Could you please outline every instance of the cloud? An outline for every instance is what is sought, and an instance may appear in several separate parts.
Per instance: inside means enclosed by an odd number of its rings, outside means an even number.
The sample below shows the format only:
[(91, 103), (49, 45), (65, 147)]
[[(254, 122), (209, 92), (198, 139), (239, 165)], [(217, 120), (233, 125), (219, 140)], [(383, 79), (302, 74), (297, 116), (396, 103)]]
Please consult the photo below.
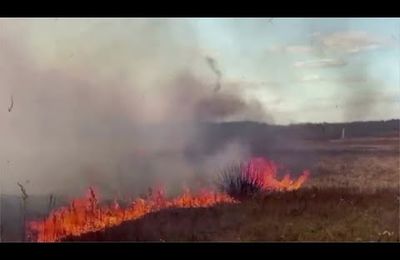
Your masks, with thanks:
[(278, 53), (303, 54), (319, 53), (327, 51), (333, 51), (352, 54), (377, 49), (386, 46), (394, 46), (393, 40), (381, 38), (363, 31), (340, 31), (328, 34), (323, 34), (320, 32), (314, 32), (310, 35), (311, 39), (311, 45), (305, 45), (301, 44), (295, 45), (277, 45), (268, 47), (268, 51)]
[(307, 74), (300, 77), (299, 81), (303, 83), (310, 82), (323, 82), (337, 84), (361, 84), (369, 82), (367, 81), (369, 80), (365, 77), (359, 76), (349, 76), (329, 77), (321, 77), (320, 75), (316, 74)]
[(319, 75), (315, 74), (311, 74), (309, 75), (305, 75), (299, 80), (303, 82), (318, 81), (322, 80), (322, 79)]
[(337, 67), (341, 67), (347, 65), (347, 62), (343, 61), (345, 60), (337, 59), (319, 59), (319, 60), (299, 61), (294, 63), (294, 66), (298, 68), (320, 68)]
[(313, 51), (313, 48), (309, 46), (303, 45), (292, 45), (284, 46), (280, 45), (276, 45), (274, 46), (270, 46), (267, 50), (271, 52), (278, 53), (282, 53), (301, 54), (305, 54), (309, 53)]
[(328, 49), (334, 50), (347, 53), (358, 53), (364, 51), (373, 50), (383, 46), (386, 42), (386, 41), (377, 37), (366, 32), (360, 31), (345, 31), (341, 32), (337, 32), (323, 36), (317, 35), (319, 43), (324, 47)]

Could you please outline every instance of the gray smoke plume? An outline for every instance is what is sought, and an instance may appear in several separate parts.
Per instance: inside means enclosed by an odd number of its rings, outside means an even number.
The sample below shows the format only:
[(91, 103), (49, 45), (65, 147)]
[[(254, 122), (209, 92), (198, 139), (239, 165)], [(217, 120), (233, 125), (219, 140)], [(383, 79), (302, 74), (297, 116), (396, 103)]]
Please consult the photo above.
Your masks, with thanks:
[[(134, 20), (121, 23), (117, 20), (64, 20), (60, 19), (54, 24), (46, 20), (27, 21), (19, 20), (14, 21), (2, 20), (0, 58), (0, 103), (4, 105), (0, 112), (1, 123), (0, 132), (2, 139), (0, 147), (0, 157), (3, 162), (9, 160), (13, 162), (1, 176), (5, 193), (18, 193), (15, 183), (29, 179), (26, 189), (32, 194), (80, 193), (90, 185), (99, 187), (105, 196), (118, 194), (139, 193), (153, 184), (162, 183), (169, 187), (178, 187), (183, 183), (208, 174), (204, 167), (205, 160), (189, 161), (186, 157), (185, 152), (189, 144), (206, 142), (201, 137), (200, 126), (203, 122), (233, 120), (244, 117), (266, 117), (257, 101), (246, 100), (242, 97), (240, 85), (235, 86), (232, 91), (209, 93), (211, 83), (197, 73), (208, 68), (191, 62), (194, 56), (203, 59), (196, 49), (196, 37), (189, 25), (171, 20)], [(241, 153), (228, 151), (234, 146), (226, 146), (216, 152), (235, 157)], [(191, 35), (193, 50), (184, 49), (181, 39), (186, 38)], [(6, 111), (12, 94), (16, 102), (11, 112)], [(236, 144), (235, 151), (241, 150)], [(47, 37), (40, 37), (45, 32)], [(62, 34), (66, 29), (68, 34)]]

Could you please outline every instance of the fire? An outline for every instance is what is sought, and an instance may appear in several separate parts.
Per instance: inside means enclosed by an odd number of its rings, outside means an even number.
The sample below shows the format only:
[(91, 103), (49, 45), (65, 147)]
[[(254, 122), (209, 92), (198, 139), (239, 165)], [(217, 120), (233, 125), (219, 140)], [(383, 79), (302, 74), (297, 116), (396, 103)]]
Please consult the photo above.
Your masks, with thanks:
[[(103, 230), (109, 227), (118, 225), (125, 221), (138, 219), (147, 214), (169, 208), (189, 208), (208, 207), (213, 206), (219, 203), (237, 203), (237, 201), (225, 193), (207, 190), (203, 190), (197, 193), (192, 193), (187, 189), (180, 195), (174, 198), (167, 198), (163, 188), (158, 188), (151, 192), (148, 197), (135, 199), (126, 208), (122, 208), (116, 200), (110, 205), (103, 205), (99, 203), (99, 197), (97, 192), (91, 187), (84, 197), (73, 200), (69, 206), (62, 207), (51, 212), (49, 216), (45, 219), (28, 223), (28, 234), (32, 240), (39, 242), (52, 242), (59, 241), (69, 236), (78, 236), (85, 233)], [(274, 162), (261, 158), (256, 158), (251, 160), (241, 168), (241, 178), (255, 186), (259, 187), (263, 190), (288, 191), (299, 189), (309, 176), (309, 172), (305, 171), (297, 180), (292, 180), (287, 173), (280, 182), (277, 178), (278, 167)]]
[(28, 224), (29, 234), (38, 242), (52, 242), (59, 241), (68, 236), (77, 236), (89, 232), (102, 230), (109, 227), (118, 225), (124, 221), (137, 219), (149, 213), (169, 208), (186, 208), (209, 207), (221, 203), (235, 203), (236, 201), (224, 193), (217, 193), (205, 190), (195, 194), (186, 189), (179, 197), (171, 199), (166, 198), (163, 190), (157, 190), (151, 193), (149, 197), (144, 199), (140, 198), (136, 199), (126, 208), (121, 208), (119, 204), (115, 201), (112, 205), (105, 206), (99, 204), (98, 196), (94, 190), (90, 188), (86, 196), (72, 201), (69, 206), (60, 208), (52, 212), (45, 220), (39, 221), (33, 221)]
[(246, 165), (242, 166), (241, 177), (248, 182), (263, 190), (282, 191), (290, 191), (299, 189), (303, 184), (309, 177), (310, 173), (306, 170), (301, 174), (297, 180), (292, 180), (289, 173), (286, 173), (282, 180), (277, 180), (278, 166), (274, 162), (264, 158), (254, 158), (249, 161)]

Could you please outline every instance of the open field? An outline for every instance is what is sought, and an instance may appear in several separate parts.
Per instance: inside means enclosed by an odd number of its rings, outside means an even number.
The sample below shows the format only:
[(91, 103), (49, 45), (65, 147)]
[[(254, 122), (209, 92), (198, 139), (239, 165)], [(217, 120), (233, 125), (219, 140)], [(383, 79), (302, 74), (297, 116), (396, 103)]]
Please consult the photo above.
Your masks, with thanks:
[[(65, 241), (245, 241), (399, 241), (399, 208), (400, 202), (399, 185), (400, 181), (399, 164), (399, 138), (362, 138), (357, 139), (328, 141), (310, 141), (308, 146), (303, 146), (301, 151), (280, 151), (265, 155), (284, 164), (295, 171), (306, 168), (311, 171), (311, 177), (298, 191), (269, 194), (265, 196), (245, 200), (238, 204), (230, 204), (220, 205), (210, 208), (168, 209), (146, 215), (134, 221), (128, 221), (120, 225), (98, 232), (85, 234), (79, 237), (69, 237)], [(3, 203), (3, 241), (21, 241), (23, 233), (21, 207), (21, 198), (8, 196)], [(28, 219), (44, 218), (49, 212), (48, 197), (31, 197), (26, 214)], [(55, 207), (67, 203), (59, 197)]]
[(126, 222), (121, 225), (99, 232), (86, 234), (79, 237), (72, 237), (65, 240), (74, 241), (398, 241), (399, 214), (398, 199), (396, 191), (391, 189), (386, 189), (368, 193), (360, 193), (354, 190), (337, 188), (327, 189), (306, 189), (294, 192), (270, 195), (262, 199), (255, 199), (233, 205), (222, 205), (211, 208), (185, 209), (172, 209), (150, 214), (138, 220)]
[[(150, 214), (138, 220), (126, 222), (119, 226), (113, 227), (100, 232), (89, 233), (79, 237), (68, 237), (66, 241), (211, 241), (399, 241), (400, 199), (399, 188), (400, 178), (399, 167), (398, 138), (373, 139), (365, 139), (329, 142), (325, 143), (325, 150), (332, 152), (322, 153), (310, 168), (312, 173), (310, 180), (298, 191), (270, 194), (266, 196), (247, 200), (235, 205), (221, 205), (211, 208), (189, 209), (172, 209)], [(335, 153), (338, 146), (347, 153)], [(361, 149), (366, 147), (371, 149)]]

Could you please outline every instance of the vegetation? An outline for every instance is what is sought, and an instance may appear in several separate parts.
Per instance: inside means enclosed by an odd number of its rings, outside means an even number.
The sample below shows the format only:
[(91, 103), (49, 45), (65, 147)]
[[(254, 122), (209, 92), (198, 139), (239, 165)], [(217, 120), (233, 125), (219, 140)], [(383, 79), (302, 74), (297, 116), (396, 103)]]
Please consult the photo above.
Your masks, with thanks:
[(234, 198), (241, 200), (251, 198), (260, 195), (264, 192), (263, 187), (254, 179), (246, 178), (246, 176), (242, 174), (243, 163), (237, 163), (229, 166), (222, 170), (220, 174), (218, 179), (217, 186), (220, 191), (228, 194)]
[(124, 223), (101, 232), (90, 233), (77, 237), (70, 237), (65, 241), (399, 241), (399, 222), (398, 191), (391, 189), (382, 189), (367, 194), (354, 189), (342, 188), (332, 188), (326, 189), (308, 188), (291, 192), (273, 193), (266, 197), (243, 201), (242, 203), (221, 205), (212, 208), (184, 209), (175, 209), (167, 210), (148, 215), (138, 220)]
[[(399, 241), (400, 225), (400, 156), (398, 132), (399, 124), (398, 119), (384, 122), (359, 122), (346, 124), (346, 139), (339, 139), (343, 124), (319, 124), (326, 127), (328, 135), (318, 137), (319, 125), (309, 124), (289, 126), (271, 126), (249, 122), (218, 124), (208, 128), (207, 137), (204, 142), (206, 149), (195, 147), (190, 151), (206, 153), (215, 146), (221, 146), (227, 140), (238, 137), (246, 143), (250, 143), (252, 153), (258, 156), (265, 156), (279, 163), (284, 163), (291, 171), (296, 173), (308, 168), (311, 173), (309, 180), (299, 190), (287, 192), (263, 192), (258, 185), (240, 175), (240, 163), (233, 164), (222, 171), (216, 186), (242, 202), (237, 204), (223, 204), (210, 208), (167, 209), (147, 215), (137, 220), (125, 222), (120, 225), (98, 232), (85, 234), (79, 237), (68, 237), (67, 241)], [(19, 207), (21, 198), (3, 195), (2, 213), (3, 241), (19, 241), (23, 236), (20, 225), (24, 218), (31, 219), (40, 219), (46, 216), (51, 209), (67, 203), (61, 195), (41, 198), (29, 195), (29, 205), (24, 203), (26, 208), (22, 213)], [(28, 197), (21, 184), (22, 201), (26, 202)], [(304, 129), (306, 135), (301, 134)], [(304, 142), (308, 138), (313, 139)]]
[[(68, 241), (233, 241), (399, 241), (400, 225), (400, 198), (399, 183), (400, 177), (399, 166), (400, 160), (398, 154), (356, 154), (349, 155), (326, 155), (311, 167), (312, 176), (303, 188), (295, 191), (270, 193), (266, 196), (245, 196), (247, 199), (238, 204), (221, 205), (211, 208), (187, 209), (172, 209), (161, 211), (101, 232), (86, 234), (80, 237), (69, 237)], [(227, 168), (221, 176), (220, 182), (221, 188), (230, 191), (232, 195), (239, 194), (243, 195), (256, 194), (260, 190), (238, 177), (239, 164)]]

